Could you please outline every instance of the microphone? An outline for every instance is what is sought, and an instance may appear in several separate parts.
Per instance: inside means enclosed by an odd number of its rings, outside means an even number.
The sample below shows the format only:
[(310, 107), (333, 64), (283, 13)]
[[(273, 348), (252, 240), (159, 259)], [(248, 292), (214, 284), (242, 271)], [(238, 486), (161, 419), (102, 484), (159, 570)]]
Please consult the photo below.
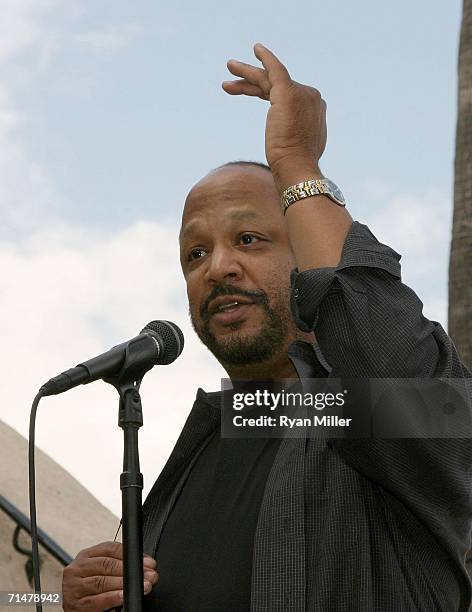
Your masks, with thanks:
[(81, 384), (86, 384), (102, 378), (118, 376), (126, 363), (126, 373), (128, 380), (139, 381), (145, 373), (155, 365), (166, 365), (172, 363), (181, 354), (184, 344), (183, 333), (177, 325), (169, 321), (158, 321), (149, 322), (140, 333), (130, 340), (114, 347), (102, 354), (80, 364), (52, 378), (40, 388), (40, 392), (45, 396), (59, 394), (77, 386)]

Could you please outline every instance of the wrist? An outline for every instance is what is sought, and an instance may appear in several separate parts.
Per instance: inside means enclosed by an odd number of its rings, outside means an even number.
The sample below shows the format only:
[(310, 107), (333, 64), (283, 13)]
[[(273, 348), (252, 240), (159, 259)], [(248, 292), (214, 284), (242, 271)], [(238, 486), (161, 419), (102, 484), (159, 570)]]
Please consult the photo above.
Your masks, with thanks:
[(282, 195), (283, 191), (292, 185), (299, 183), (308, 179), (322, 179), (324, 177), (317, 163), (314, 159), (298, 158), (292, 157), (270, 165), (274, 180), (280, 195)]

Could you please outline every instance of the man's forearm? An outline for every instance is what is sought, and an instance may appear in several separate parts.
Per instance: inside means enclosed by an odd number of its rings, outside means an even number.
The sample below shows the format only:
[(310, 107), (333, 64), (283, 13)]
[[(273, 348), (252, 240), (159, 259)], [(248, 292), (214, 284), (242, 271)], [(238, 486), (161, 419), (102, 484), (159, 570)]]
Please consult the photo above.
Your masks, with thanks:
[[(346, 208), (338, 205), (325, 195), (316, 195), (297, 202), (288, 207), (285, 216), (292, 248), (294, 252), (299, 272), (315, 268), (334, 267), (339, 263), (344, 243), (352, 223), (352, 219)], [(315, 163), (298, 160), (290, 160), (276, 168), (271, 168), (280, 196), (287, 187), (312, 178), (323, 178), (323, 175)]]

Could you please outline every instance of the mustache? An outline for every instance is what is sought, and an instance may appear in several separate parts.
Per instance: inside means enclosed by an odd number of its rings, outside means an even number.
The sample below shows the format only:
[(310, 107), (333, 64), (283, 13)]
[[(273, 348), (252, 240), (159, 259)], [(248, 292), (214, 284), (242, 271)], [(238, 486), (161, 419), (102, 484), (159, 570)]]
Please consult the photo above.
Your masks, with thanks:
[(267, 306), (268, 304), (268, 299), (266, 293), (262, 291), (250, 291), (230, 285), (217, 285), (213, 289), (202, 304), (200, 308), (200, 316), (202, 320), (209, 320), (209, 311), (208, 309), (210, 302), (218, 297), (230, 295), (235, 297), (240, 296), (246, 297), (250, 299), (255, 303)]

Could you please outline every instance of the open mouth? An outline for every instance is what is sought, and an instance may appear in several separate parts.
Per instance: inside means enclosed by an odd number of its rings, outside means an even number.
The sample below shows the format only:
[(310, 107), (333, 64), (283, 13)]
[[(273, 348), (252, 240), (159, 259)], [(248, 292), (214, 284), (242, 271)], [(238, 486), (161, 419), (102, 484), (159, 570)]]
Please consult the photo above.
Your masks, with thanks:
[(245, 304), (238, 301), (231, 301), (233, 302), (225, 303), (221, 304), (217, 306), (213, 313), (213, 314), (222, 312), (233, 311), (238, 308)]
[(249, 309), (255, 305), (254, 302), (246, 300), (242, 301), (234, 298), (230, 300), (227, 299), (216, 305), (211, 309), (211, 319), (215, 322), (224, 325), (229, 325), (241, 319), (247, 315)]
[(248, 297), (244, 296), (226, 295), (215, 298), (209, 305), (209, 310), (210, 316), (224, 312), (228, 312), (246, 305), (250, 305), (254, 303), (254, 301)]

